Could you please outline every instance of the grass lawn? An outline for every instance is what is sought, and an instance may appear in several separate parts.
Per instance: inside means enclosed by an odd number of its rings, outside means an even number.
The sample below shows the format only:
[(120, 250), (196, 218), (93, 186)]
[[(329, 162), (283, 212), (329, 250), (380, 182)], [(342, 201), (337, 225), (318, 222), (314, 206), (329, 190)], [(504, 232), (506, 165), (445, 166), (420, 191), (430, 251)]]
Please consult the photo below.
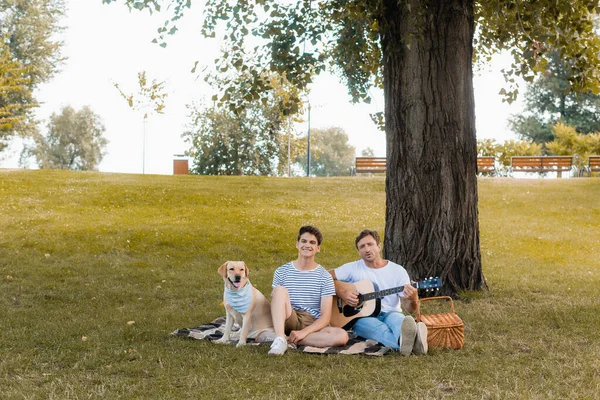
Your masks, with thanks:
[(463, 294), (454, 307), (465, 323), (465, 348), (460, 351), (430, 351), (429, 356), (405, 358), (396, 353), (382, 357), (335, 355), (309, 355), (291, 352), (280, 358), (267, 357), (267, 346), (250, 346), (242, 349), (167, 336), (176, 328), (196, 326), (222, 315), (222, 281), (216, 270), (227, 259), (244, 260), (250, 266), (252, 283), (269, 296), (273, 269), (296, 257), (295, 236), (300, 225), (310, 223), (321, 227), (325, 238), (318, 261), (328, 269), (357, 258), (352, 239), (365, 226), (383, 232), (385, 208), (384, 177), (308, 179), (132, 175), (46, 171), (0, 171), (0, 399), (134, 399), (230, 398), (357, 399), (425, 398), (488, 399), (523, 398), (540, 399), (600, 399), (600, 179), (527, 180), (484, 178), (479, 181), (481, 245), (483, 265), (490, 291)]

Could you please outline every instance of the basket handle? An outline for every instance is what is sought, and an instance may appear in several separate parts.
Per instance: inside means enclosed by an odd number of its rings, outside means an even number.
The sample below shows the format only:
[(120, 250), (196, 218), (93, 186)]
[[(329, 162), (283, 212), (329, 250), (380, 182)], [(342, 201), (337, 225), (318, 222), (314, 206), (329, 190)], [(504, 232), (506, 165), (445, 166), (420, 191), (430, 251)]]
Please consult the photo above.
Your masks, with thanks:
[(449, 300), (451, 309), (450, 312), (454, 314), (454, 304), (452, 298), (449, 296), (439, 296), (435, 297), (431, 297), (427, 298), (419, 299), (419, 306), (417, 309), (417, 319), (420, 318), (421, 314), (420, 304), (423, 302), (427, 301), (436, 300)]

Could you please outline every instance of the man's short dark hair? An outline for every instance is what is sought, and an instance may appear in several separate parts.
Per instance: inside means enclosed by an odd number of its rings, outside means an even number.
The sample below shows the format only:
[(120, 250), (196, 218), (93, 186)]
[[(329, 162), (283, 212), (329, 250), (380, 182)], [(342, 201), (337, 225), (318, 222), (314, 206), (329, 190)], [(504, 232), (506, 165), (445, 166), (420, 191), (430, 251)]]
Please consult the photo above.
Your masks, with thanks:
[(359, 233), (355, 240), (355, 245), (358, 249), (358, 242), (367, 236), (372, 236), (375, 240), (378, 246), (379, 244), (380, 246), (380, 239), (379, 235), (376, 231), (372, 230), (365, 229)]
[(306, 226), (302, 226), (299, 231), (297, 241), (300, 241), (300, 237), (305, 233), (309, 233), (315, 236), (317, 240), (319, 246), (321, 245), (323, 238), (323, 237), (319, 229), (313, 226), (307, 225)]

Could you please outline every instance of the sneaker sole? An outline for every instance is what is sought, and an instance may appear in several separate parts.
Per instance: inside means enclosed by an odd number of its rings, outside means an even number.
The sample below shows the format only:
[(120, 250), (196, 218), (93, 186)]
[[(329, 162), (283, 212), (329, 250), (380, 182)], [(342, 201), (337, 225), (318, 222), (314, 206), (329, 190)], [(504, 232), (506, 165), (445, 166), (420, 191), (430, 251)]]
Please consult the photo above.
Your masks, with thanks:
[(426, 325), (422, 322), (417, 323), (417, 329), (415, 343), (413, 350), (414, 355), (423, 355), (427, 354), (428, 350), (428, 346), (427, 339), (428, 333)]
[(403, 321), (401, 327), (400, 349), (399, 350), (402, 355), (407, 356), (411, 354), (413, 350), (414, 345), (417, 332), (417, 326), (413, 317), (407, 315)]

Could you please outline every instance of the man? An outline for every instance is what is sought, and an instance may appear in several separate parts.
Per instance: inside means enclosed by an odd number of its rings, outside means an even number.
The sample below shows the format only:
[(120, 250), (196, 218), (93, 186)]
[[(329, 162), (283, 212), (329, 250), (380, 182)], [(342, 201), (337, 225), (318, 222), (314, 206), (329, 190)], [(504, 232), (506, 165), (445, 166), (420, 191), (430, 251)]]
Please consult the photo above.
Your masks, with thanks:
[(339, 282), (353, 283), (362, 280), (368, 280), (374, 283), (376, 290), (382, 290), (404, 286), (403, 293), (388, 295), (381, 299), (381, 313), (375, 317), (365, 317), (357, 319), (353, 327), (354, 333), (364, 338), (371, 339), (400, 351), (401, 355), (420, 354), (426, 354), (428, 349), (427, 342), (427, 326), (421, 322), (417, 324), (412, 316), (405, 316), (400, 309), (400, 302), (407, 313), (415, 312), (419, 304), (417, 290), (412, 286), (407, 272), (402, 266), (381, 258), (380, 237), (376, 231), (364, 230), (356, 237), (355, 243), (361, 259), (357, 261), (345, 264), (334, 270), (329, 271), (335, 281), (337, 295), (351, 306), (356, 306), (358, 302), (358, 293)]
[(299, 231), (296, 246), (298, 253), (297, 259), (278, 268), (274, 273), (271, 307), (273, 323), (276, 336), (270, 348), (269, 355), (281, 355), (285, 353), (289, 343), (319, 347), (342, 346), (348, 341), (348, 335), (344, 329), (329, 327), (333, 297), (335, 289), (332, 277), (322, 266), (315, 262), (315, 256), (319, 252), (323, 234), (314, 226), (302, 226)]

